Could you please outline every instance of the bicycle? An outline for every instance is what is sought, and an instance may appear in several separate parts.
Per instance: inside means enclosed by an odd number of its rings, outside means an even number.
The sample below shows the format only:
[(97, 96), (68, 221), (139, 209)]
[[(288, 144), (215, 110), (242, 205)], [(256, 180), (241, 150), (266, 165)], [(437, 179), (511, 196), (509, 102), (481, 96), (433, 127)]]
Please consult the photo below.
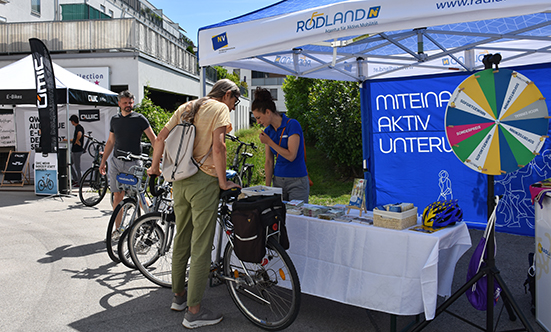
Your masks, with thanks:
[[(159, 194), (153, 197), (148, 208), (144, 210), (144, 213), (152, 213), (158, 211), (164, 210), (171, 207), (172, 203), (172, 184), (159, 178), (162, 183), (159, 190)], [(135, 219), (131, 219), (130, 224), (121, 235), (117, 247), (117, 251), (119, 259), (124, 265), (135, 270), (136, 267), (131, 258), (129, 248), (129, 236), (132, 225)], [(155, 177), (151, 177), (149, 181), (149, 188), (155, 188)]]
[(254, 150), (258, 149), (253, 142), (247, 143), (242, 141), (237, 137), (226, 133), (226, 137), (234, 142), (239, 143), (234, 156), (233, 162), (229, 169), (237, 172), (236, 183), (237, 184), (242, 187), (249, 187), (253, 176), (254, 164), (246, 163), (246, 160), (253, 157), (253, 154), (247, 151), (248, 146)]
[[(111, 216), (107, 227), (106, 244), (108, 254), (112, 261), (117, 263), (122, 261), (127, 267), (134, 268), (133, 264), (126, 255), (127, 251), (124, 247), (125, 239), (125, 232), (130, 226), (134, 220), (141, 215), (142, 210), (146, 213), (154, 211), (154, 206), (149, 203), (146, 197), (146, 191), (148, 179), (147, 172), (147, 168), (152, 159), (147, 155), (134, 155), (128, 152), (119, 151), (120, 155), (117, 158), (124, 160), (138, 160), (144, 162), (146, 165), (135, 165), (129, 168), (129, 173), (121, 173), (116, 176), (119, 188), (125, 191), (126, 196), (115, 208)], [(119, 251), (119, 242), (123, 244), (123, 250)]]
[(108, 186), (108, 182), (107, 175), (102, 175), (99, 170), (103, 151), (105, 146), (105, 141), (101, 142), (91, 136), (89, 131), (89, 135), (83, 135), (88, 139), (84, 147), (93, 158), (93, 165), (87, 170), (86, 170), (81, 179), (79, 185), (79, 197), (81, 202), (86, 206), (92, 207), (98, 204), (103, 199), (106, 194)]
[[(233, 226), (231, 222), (231, 212), (228, 205), (236, 199), (240, 192), (237, 188), (221, 191), (217, 222), (217, 240), (213, 250), (217, 250), (211, 264), (210, 283), (211, 287), (225, 283), (233, 301), (246, 318), (256, 325), (267, 330), (281, 330), (291, 325), (297, 317), (301, 300), (300, 282), (295, 268), (289, 256), (279, 243), (276, 236), (280, 231), (269, 231), (267, 236), (266, 255), (259, 264), (241, 261), (234, 253), (233, 236)], [(137, 219), (131, 228), (128, 240), (130, 254), (135, 265), (146, 278), (163, 287), (172, 287), (172, 259), (173, 241), (176, 231), (176, 225), (173, 211), (169, 209), (165, 211), (146, 214)], [(222, 256), (222, 246), (226, 240), (225, 249)]]
[(48, 190), (52, 190), (54, 186), (54, 184), (53, 180), (49, 178), (50, 174), (51, 173), (46, 173), (38, 182), (38, 187), (39, 191), (43, 191), (46, 187)]

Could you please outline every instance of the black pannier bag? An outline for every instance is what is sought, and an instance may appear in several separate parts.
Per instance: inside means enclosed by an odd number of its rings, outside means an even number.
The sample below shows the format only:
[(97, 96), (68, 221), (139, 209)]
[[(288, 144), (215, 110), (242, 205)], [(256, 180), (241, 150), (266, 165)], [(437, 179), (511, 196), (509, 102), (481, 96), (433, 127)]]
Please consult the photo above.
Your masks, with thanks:
[(290, 244), (288, 238), (285, 223), (286, 208), (282, 201), (281, 195), (274, 195), (272, 196), (254, 196), (239, 200), (232, 204), (232, 211), (231, 218), (234, 229), (234, 249), (237, 257), (243, 261), (255, 263), (260, 263), (265, 254), (265, 248), (267, 236), (272, 235), (276, 237), (284, 249), (288, 249)]

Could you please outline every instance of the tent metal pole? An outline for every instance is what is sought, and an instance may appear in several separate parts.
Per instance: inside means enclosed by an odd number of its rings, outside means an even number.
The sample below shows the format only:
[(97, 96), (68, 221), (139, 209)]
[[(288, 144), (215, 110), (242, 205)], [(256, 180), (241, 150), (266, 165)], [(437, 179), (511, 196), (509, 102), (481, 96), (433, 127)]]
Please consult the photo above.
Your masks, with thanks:
[(200, 87), (199, 98), (206, 96), (206, 67), (200, 67)]
[(66, 151), (67, 169), (68, 189), (68, 193), (70, 196), (72, 189), (72, 171), (71, 173), (72, 163), (70, 157), (71, 157), (70, 148), (70, 137), (69, 122), (70, 124), (69, 117), (69, 88), (67, 88), (66, 97), (66, 117), (67, 139), (67, 147)]

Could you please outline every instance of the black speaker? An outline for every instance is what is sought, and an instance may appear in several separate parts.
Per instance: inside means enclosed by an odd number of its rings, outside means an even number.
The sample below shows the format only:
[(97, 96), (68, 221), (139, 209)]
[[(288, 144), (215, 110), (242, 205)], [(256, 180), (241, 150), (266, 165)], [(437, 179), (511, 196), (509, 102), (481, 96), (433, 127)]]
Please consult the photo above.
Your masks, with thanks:
[(68, 173), (67, 152), (67, 148), (59, 148), (58, 151), (58, 174), (59, 192), (62, 194), (68, 194)]

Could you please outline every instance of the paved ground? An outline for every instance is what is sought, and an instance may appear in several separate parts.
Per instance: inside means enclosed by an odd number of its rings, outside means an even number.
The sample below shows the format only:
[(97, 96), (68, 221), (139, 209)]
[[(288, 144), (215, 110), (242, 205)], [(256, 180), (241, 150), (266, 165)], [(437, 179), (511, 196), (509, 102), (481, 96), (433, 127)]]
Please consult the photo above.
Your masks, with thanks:
[[(111, 211), (107, 198), (95, 208), (84, 207), (76, 196), (49, 198), (37, 197), (34, 192), (0, 188), (0, 263), (0, 331), (184, 331), (181, 324), (183, 314), (170, 311), (171, 290), (157, 287), (135, 271), (130, 270), (121, 264), (116, 265), (109, 260), (103, 240)], [(363, 309), (303, 294), (302, 308), (297, 319), (288, 331), (389, 331), (391, 318), (388, 314)], [(529, 295), (524, 293), (523, 283), (526, 276), (528, 253), (534, 249), (534, 238), (502, 234), (497, 234), (498, 249), (497, 264), (517, 303), (522, 309), (535, 331), (543, 331), (529, 311)], [(261, 331), (247, 321), (232, 302), (224, 286), (207, 289), (203, 305), (223, 313), (225, 317), (221, 324), (200, 329), (203, 331)], [(476, 331), (477, 329), (445, 313), (433, 321), (424, 331)], [(450, 310), (484, 327), (487, 315), (472, 308), (464, 295), (451, 306)], [(464, 284), (468, 261), (472, 254), (473, 248), (462, 257), (456, 269), (453, 292)], [(519, 321), (510, 322), (504, 313), (498, 325), (498, 330), (523, 328)], [(398, 317), (398, 329), (404, 328), (413, 317)], [(481, 231), (471, 230), (472, 241), (476, 244), (482, 235)], [(495, 311), (496, 319), (503, 305), (501, 300)]]

